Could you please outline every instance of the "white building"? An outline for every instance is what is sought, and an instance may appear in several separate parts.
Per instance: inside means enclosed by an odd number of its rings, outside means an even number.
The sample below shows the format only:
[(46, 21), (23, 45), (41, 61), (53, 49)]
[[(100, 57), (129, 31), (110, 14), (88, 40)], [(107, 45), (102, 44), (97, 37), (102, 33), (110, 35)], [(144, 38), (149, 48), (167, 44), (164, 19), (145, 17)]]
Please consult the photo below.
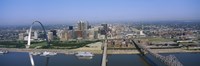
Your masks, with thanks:
[(139, 35), (141, 37), (146, 37), (146, 36), (143, 32), (143, 30), (140, 30)]
[(53, 40), (53, 32), (48, 32), (48, 40), (51, 40), (49, 41)]
[(34, 39), (38, 39), (38, 31), (34, 31)]
[(19, 40), (24, 40), (24, 33), (19, 33)]

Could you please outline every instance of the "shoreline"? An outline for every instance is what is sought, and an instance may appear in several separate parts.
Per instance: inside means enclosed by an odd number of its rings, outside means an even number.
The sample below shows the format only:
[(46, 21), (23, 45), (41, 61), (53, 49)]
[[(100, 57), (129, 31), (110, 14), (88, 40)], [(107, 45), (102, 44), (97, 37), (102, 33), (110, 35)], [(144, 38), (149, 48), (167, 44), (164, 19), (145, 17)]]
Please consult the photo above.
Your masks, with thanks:
[[(46, 51), (59, 53), (68, 54), (73, 54), (79, 52), (91, 52), (95, 54), (102, 54), (103, 50), (83, 50), (69, 49), (71, 50), (65, 49), (26, 49), (12, 48), (0, 48), (0, 50), (8, 50), (10, 52), (42, 52)], [(153, 52), (158, 53), (200, 53), (200, 50), (191, 50), (177, 49), (152, 49)], [(107, 50), (108, 53), (106, 54), (141, 54), (136, 50)]]

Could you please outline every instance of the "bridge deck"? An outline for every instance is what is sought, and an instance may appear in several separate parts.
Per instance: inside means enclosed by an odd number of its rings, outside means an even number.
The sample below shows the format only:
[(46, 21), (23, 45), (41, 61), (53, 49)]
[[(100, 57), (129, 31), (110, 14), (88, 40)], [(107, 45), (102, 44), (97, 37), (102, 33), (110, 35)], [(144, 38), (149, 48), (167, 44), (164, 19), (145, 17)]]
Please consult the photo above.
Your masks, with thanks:
[(103, 53), (102, 62), (101, 66), (106, 66), (107, 58), (107, 40), (105, 40), (103, 48)]
[[(151, 49), (142, 44), (136, 43), (133, 39), (132, 41), (134, 45), (139, 47), (138, 51), (139, 50), (143, 55), (144, 52), (145, 51), (146, 51), (153, 56), (168, 66), (183, 66), (174, 55), (164, 56), (161, 55), (152, 51)], [(143, 50), (144, 50), (144, 51), (140, 51)]]

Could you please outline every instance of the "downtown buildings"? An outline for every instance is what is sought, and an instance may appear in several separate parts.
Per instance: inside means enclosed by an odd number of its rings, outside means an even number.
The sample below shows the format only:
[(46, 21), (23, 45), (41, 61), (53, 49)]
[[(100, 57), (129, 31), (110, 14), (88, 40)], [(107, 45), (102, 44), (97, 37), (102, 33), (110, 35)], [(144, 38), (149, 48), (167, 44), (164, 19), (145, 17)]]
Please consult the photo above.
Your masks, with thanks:
[(61, 41), (76, 40), (90, 40), (99, 39), (97, 38), (98, 36), (98, 28), (93, 28), (95, 27), (91, 28), (91, 27), (87, 21), (78, 21), (76, 25), (77, 26), (68, 26), (67, 30), (65, 27), (65, 29), (61, 29), (57, 30), (57, 34), (59, 38)]
[[(128, 37), (130, 38), (136, 35), (141, 35), (141, 36), (145, 35), (142, 30), (133, 32), (127, 32), (129, 28), (130, 27), (124, 26), (126, 25), (114, 24), (108, 24), (104, 23), (104, 24), (95, 25), (91, 26), (88, 21), (79, 21), (75, 24), (77, 25), (71, 25), (65, 26), (61, 28), (55, 28), (47, 29), (47, 36), (50, 41), (57, 40), (62, 41), (79, 40), (99, 40), (107, 38), (110, 39), (120, 39)], [(44, 35), (43, 31), (39, 30), (33, 30), (32, 32), (32, 36), (31, 40), (44, 40)], [(19, 36), (19, 40), (24, 40), (26, 41), (28, 37), (27, 36), (28, 31), (27, 29), (26, 33), (22, 33), (18, 34)], [(133, 33), (131, 34), (128, 33)]]

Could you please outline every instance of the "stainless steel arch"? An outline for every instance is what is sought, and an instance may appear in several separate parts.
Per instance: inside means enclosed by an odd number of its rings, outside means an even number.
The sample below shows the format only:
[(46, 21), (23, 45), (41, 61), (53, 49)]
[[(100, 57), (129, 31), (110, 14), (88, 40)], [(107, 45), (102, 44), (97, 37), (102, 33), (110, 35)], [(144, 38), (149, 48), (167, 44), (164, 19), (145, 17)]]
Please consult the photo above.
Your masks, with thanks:
[(42, 23), (38, 21), (34, 21), (31, 25), (30, 28), (28, 38), (27, 48), (29, 48), (31, 42), (30, 38), (31, 40), (31, 35), (32, 27), (34, 24), (35, 23), (39, 23), (41, 26), (43, 30), (45, 35), (44, 34), (47, 44), (48, 48), (50, 46), (47, 34), (45, 29)]

